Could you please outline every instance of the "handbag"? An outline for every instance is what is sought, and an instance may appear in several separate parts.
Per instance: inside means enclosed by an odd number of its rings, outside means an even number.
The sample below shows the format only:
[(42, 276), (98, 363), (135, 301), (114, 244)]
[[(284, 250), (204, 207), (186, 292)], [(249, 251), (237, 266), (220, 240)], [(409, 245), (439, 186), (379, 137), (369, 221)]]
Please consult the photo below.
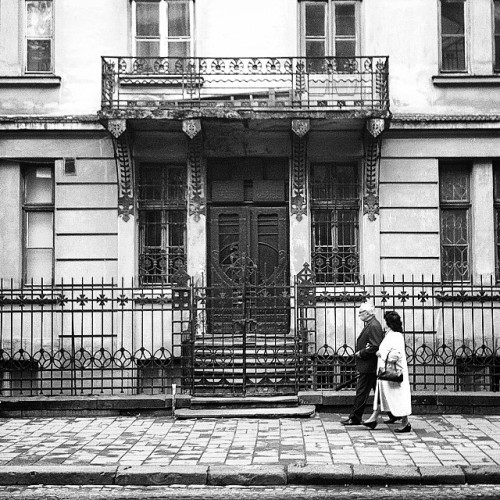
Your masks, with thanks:
[(389, 349), (385, 362), (385, 369), (379, 368), (377, 376), (378, 380), (383, 380), (400, 383), (403, 381), (403, 373), (396, 368), (396, 362), (389, 362), (389, 366), (388, 363), (389, 352), (394, 349)]

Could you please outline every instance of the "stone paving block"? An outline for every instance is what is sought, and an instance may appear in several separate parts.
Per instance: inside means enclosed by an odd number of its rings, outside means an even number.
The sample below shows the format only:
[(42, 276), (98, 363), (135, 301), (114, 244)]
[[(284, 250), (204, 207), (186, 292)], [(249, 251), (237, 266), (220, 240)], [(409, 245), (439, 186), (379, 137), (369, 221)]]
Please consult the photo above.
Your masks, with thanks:
[(293, 464), (288, 466), (287, 472), (288, 484), (327, 485), (340, 485), (351, 484), (353, 476), (352, 470), (352, 466), (347, 464), (335, 465), (331, 465), (317, 464), (313, 465)]
[(353, 467), (353, 484), (420, 484), (421, 480), (421, 476), (417, 467), (415, 466), (394, 466), (372, 465), (359, 465), (355, 464)]
[(465, 473), (459, 466), (421, 466), (419, 468), (422, 484), (430, 485), (441, 484), (465, 484)]
[(116, 468), (115, 466), (105, 467), (101, 466), (97, 467), (93, 466), (72, 466), (56, 465), (48, 466), (0, 466), (0, 485), (34, 485), (38, 484), (55, 485), (110, 485), (114, 483)]
[(287, 474), (284, 466), (271, 465), (259, 466), (222, 466), (210, 466), (208, 470), (208, 485), (215, 486), (240, 485), (241, 486), (263, 486), (270, 485), (277, 486), (287, 484)]
[(465, 479), (467, 483), (472, 484), (500, 484), (500, 466), (496, 465), (484, 466), (486, 465), (480, 465), (476, 466), (466, 466), (462, 467), (465, 475)]
[(129, 485), (145, 486), (172, 485), (176, 484), (189, 485), (205, 485), (207, 482), (207, 477), (208, 467), (197, 465), (173, 466), (153, 466), (137, 465), (139, 466), (119, 467), (116, 476), (116, 484), (124, 486)]

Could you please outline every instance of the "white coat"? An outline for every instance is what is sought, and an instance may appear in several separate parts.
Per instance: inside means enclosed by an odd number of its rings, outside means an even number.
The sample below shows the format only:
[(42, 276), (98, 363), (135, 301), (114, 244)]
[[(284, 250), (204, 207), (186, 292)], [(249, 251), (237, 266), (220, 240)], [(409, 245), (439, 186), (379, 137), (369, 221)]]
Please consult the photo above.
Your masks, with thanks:
[(377, 373), (380, 368), (384, 370), (387, 357), (389, 362), (396, 362), (397, 369), (402, 371), (403, 375), (403, 381), (399, 383), (382, 380), (377, 380), (374, 401), (374, 409), (375, 411), (380, 403), (379, 410), (386, 412), (390, 412), (395, 416), (399, 417), (411, 415), (412, 410), (411, 405), (411, 397), (408, 368), (406, 359), (404, 338), (402, 333), (388, 329), (384, 338), (379, 346), (378, 356)]

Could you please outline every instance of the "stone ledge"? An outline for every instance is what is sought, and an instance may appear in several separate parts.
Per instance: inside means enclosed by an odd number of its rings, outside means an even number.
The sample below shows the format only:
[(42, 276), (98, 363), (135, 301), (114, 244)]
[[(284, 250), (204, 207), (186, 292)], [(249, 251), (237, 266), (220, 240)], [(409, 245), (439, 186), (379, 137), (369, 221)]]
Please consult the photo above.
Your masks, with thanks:
[(293, 464), (288, 466), (287, 471), (288, 484), (297, 485), (341, 485), (352, 484), (353, 480), (353, 475), (352, 466), (347, 464), (333, 465), (322, 465), (320, 464), (314, 465)]
[(273, 465), (256, 465), (254, 466), (210, 466), (208, 470), (208, 478), (207, 485), (214, 486), (224, 486), (231, 485), (250, 486), (287, 485), (287, 475), (285, 466)]
[(353, 465), (353, 484), (359, 485), (374, 484), (378, 485), (393, 484), (421, 484), (421, 475), (417, 466), (399, 466), (395, 467), (391, 466), (363, 465)]
[(208, 482), (207, 476), (208, 470), (208, 466), (133, 466), (128, 467), (118, 467), (115, 484), (124, 486), (127, 485), (153, 486), (168, 485), (206, 485)]

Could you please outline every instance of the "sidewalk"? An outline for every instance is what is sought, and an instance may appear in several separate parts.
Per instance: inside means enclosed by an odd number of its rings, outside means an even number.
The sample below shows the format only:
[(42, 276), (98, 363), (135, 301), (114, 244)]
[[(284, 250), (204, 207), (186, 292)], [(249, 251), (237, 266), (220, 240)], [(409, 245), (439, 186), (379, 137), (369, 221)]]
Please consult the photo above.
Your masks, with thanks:
[(500, 416), (411, 416), (413, 432), (406, 434), (394, 434), (394, 426), (381, 423), (372, 431), (362, 426), (343, 427), (340, 423), (341, 414), (321, 413), (310, 419), (240, 419), (174, 420), (168, 417), (135, 416), (68, 418), (0, 418), (0, 484), (119, 484), (123, 485), (194, 484), (223, 485), (232, 484), (255, 485), (311, 484), (427, 484), (500, 483)]

